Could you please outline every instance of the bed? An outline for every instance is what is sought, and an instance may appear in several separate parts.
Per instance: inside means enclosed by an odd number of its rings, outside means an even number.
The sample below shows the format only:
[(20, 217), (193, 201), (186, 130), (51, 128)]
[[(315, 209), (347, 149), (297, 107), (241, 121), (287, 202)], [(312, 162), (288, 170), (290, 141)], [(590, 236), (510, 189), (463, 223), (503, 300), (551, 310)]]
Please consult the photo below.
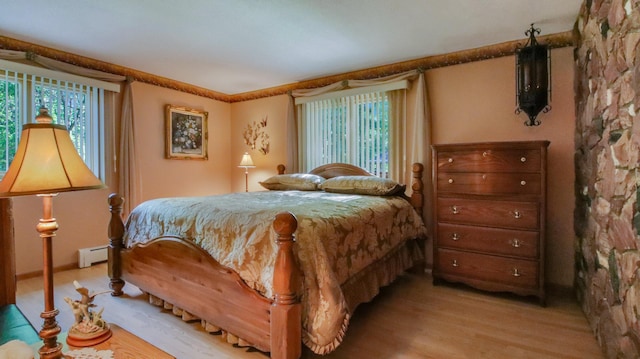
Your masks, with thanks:
[(346, 164), (329, 164), (317, 168), (306, 174), (284, 175), (284, 166), (278, 166), (278, 174), (263, 183), (268, 191), (202, 197), (157, 199), (144, 202), (135, 208), (124, 223), (121, 218), (123, 199), (115, 193), (109, 196), (111, 219), (109, 225), (109, 273), (112, 295), (120, 297), (125, 281), (135, 285), (160, 304), (189, 319), (199, 319), (207, 331), (221, 331), (236, 344), (254, 347), (278, 359), (300, 358), (303, 344), (319, 355), (329, 353), (339, 345), (347, 329), (350, 317), (357, 305), (371, 300), (381, 287), (389, 284), (404, 271), (411, 268), (423, 269), (426, 229), (422, 221), (423, 189), (421, 164), (413, 164), (412, 194), (407, 197), (403, 186), (373, 176), (361, 168)]

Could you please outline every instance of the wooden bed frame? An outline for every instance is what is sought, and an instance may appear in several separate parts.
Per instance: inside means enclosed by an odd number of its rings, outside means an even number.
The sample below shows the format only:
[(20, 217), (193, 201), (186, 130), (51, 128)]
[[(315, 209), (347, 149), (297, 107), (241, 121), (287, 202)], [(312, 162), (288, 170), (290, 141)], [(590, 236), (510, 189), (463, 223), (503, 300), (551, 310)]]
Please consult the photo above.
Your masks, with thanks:
[[(157, 238), (146, 244), (127, 249), (123, 245), (124, 226), (122, 218), (123, 197), (111, 193), (109, 200), (111, 216), (108, 235), (110, 240), (108, 271), (113, 296), (120, 296), (126, 281), (138, 286), (141, 290), (164, 300), (207, 322), (241, 338), (252, 346), (271, 355), (274, 359), (293, 359), (301, 357), (302, 343), (302, 326), (300, 297), (301, 275), (293, 251), (297, 221), (294, 215), (288, 212), (278, 213), (272, 223), (277, 236), (278, 249), (275, 262), (273, 280), (274, 298), (266, 298), (246, 285), (237, 273), (214, 260), (208, 253), (190, 241), (168, 236)], [(330, 164), (316, 168), (310, 172), (328, 178), (343, 175), (372, 175), (361, 168), (346, 164)], [(423, 196), (422, 165), (417, 163), (412, 166), (413, 175), (412, 194), (408, 199), (417, 212), (422, 215)], [(284, 166), (280, 165), (277, 172), (284, 173)]]

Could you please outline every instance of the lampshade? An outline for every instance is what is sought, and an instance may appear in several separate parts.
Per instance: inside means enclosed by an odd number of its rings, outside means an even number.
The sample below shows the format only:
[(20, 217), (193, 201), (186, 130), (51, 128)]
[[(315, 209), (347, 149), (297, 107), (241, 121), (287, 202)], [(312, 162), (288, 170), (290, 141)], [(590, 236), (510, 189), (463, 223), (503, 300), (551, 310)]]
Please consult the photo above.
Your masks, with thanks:
[(240, 165), (237, 167), (248, 168), (252, 168), (256, 166), (254, 165), (251, 157), (248, 152), (245, 152), (243, 156)]
[(32, 123), (24, 125), (17, 151), (9, 169), (0, 183), (0, 197), (4, 197), (37, 194), (46, 194), (71, 191), (105, 188), (104, 184), (100, 181), (86, 165), (75, 148), (65, 126), (51, 123), (51, 119), (46, 108), (41, 108), (40, 113), (36, 119), (39, 123)]

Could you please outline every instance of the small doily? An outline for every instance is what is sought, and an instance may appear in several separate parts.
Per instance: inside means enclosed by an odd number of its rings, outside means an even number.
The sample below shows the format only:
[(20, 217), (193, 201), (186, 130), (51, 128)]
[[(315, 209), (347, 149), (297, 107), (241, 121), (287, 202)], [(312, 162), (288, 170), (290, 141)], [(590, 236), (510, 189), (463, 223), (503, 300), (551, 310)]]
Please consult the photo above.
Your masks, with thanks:
[(109, 350), (102, 350), (98, 351), (92, 348), (83, 348), (81, 349), (71, 350), (63, 354), (74, 359), (114, 359), (113, 355), (113, 351)]

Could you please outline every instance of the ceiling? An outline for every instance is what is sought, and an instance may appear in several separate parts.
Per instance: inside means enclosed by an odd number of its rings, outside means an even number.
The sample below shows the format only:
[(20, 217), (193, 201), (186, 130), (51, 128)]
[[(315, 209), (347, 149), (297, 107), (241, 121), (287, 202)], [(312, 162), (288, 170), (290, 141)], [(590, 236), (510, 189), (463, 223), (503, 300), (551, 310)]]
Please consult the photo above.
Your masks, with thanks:
[(238, 0), (108, 0), (2, 0), (0, 15), (0, 35), (119, 65), (231, 95), (377, 66), (526, 38), (524, 32), (532, 22), (545, 35), (571, 30), (578, 14), (582, 0)]

